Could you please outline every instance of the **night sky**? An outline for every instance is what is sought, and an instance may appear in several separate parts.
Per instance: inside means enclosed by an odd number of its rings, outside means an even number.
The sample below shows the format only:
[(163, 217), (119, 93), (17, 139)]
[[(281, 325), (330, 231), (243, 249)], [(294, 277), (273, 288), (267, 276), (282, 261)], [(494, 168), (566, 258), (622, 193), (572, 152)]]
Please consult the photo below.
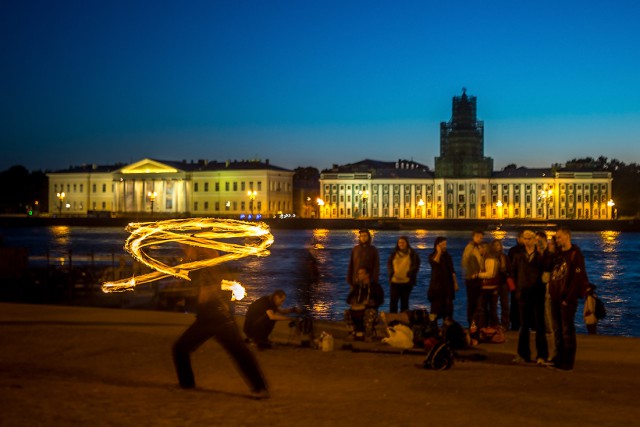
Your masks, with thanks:
[(32, 170), (55, 170), (85, 163), (107, 164), (136, 161), (146, 157), (167, 160), (220, 160), (267, 159), (281, 167), (314, 166), (320, 169), (368, 158), (378, 160), (412, 159), (432, 166), (439, 151), (439, 123), (451, 118), (451, 98), (466, 92), (478, 98), (478, 119), (485, 121), (485, 155), (494, 157), (496, 170), (510, 163), (532, 167), (546, 167), (578, 157), (602, 155), (628, 162), (640, 162), (640, 3), (633, 1), (456, 1), (200, 1), (65, 1), (3, 0), (0, 6), (0, 171), (18, 163)]

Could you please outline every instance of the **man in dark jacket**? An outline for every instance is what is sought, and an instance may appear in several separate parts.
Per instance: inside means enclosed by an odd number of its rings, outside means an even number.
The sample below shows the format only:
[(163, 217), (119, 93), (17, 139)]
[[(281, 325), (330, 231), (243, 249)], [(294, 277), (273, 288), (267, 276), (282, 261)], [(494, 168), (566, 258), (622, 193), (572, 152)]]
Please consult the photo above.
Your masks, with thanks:
[(348, 283), (352, 288), (357, 279), (358, 269), (362, 267), (366, 268), (370, 275), (371, 280), (379, 284), (379, 254), (377, 248), (372, 244), (370, 231), (366, 229), (362, 229), (359, 233), (359, 244), (352, 249), (349, 264), (347, 278)]
[(286, 316), (292, 313), (299, 314), (303, 311), (295, 307), (291, 308), (281, 308), (286, 298), (286, 293), (282, 290), (277, 290), (270, 295), (259, 298), (250, 304), (246, 312), (243, 330), (248, 339), (255, 343), (259, 348), (264, 349), (271, 348), (271, 344), (269, 337), (277, 321), (290, 321), (292, 317)]
[(554, 361), (553, 367), (561, 370), (572, 371), (575, 361), (576, 347), (575, 316), (577, 309), (578, 299), (584, 296), (589, 282), (586, 274), (584, 257), (579, 247), (571, 243), (571, 233), (569, 229), (560, 227), (555, 235), (558, 248), (557, 255), (554, 260), (554, 264), (549, 283), (549, 291), (551, 299), (552, 321), (556, 345), (557, 355)]
[(542, 275), (544, 268), (544, 256), (543, 251), (538, 250), (536, 243), (536, 234), (530, 230), (524, 230), (522, 234), (523, 249), (519, 251), (514, 255), (512, 268), (516, 284), (516, 298), (519, 304), (520, 322), (517, 355), (514, 362), (531, 362), (530, 337), (530, 328), (535, 327), (536, 334), (535, 338), (537, 358), (536, 363), (544, 365), (548, 356), (548, 349), (546, 337), (546, 327), (544, 317), (546, 287), (542, 280)]
[(352, 307), (345, 312), (345, 319), (347, 326), (356, 338), (362, 338), (366, 341), (372, 340), (375, 324), (378, 314), (378, 307), (384, 302), (384, 291), (378, 282), (371, 279), (369, 272), (365, 267), (360, 267), (357, 271), (357, 279), (352, 287), (346, 301)]

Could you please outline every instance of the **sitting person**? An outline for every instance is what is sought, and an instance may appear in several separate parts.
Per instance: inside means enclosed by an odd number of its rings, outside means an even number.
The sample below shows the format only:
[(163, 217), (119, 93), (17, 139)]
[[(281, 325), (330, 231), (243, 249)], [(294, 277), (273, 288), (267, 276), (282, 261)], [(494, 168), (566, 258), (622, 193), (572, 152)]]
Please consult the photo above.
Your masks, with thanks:
[(353, 285), (346, 302), (352, 307), (345, 311), (345, 320), (350, 331), (357, 339), (364, 338), (365, 341), (370, 342), (373, 336), (375, 323), (378, 312), (378, 307), (384, 302), (384, 292), (381, 286), (376, 282), (371, 280), (369, 271), (364, 267), (360, 267), (357, 272), (357, 279)]
[(294, 313), (298, 314), (303, 313), (301, 309), (295, 307), (286, 309), (280, 308), (286, 299), (286, 293), (282, 290), (277, 290), (272, 294), (267, 296), (263, 296), (250, 304), (247, 310), (243, 330), (248, 339), (255, 343), (259, 348), (264, 349), (271, 347), (269, 337), (277, 320), (292, 320), (287, 314)]

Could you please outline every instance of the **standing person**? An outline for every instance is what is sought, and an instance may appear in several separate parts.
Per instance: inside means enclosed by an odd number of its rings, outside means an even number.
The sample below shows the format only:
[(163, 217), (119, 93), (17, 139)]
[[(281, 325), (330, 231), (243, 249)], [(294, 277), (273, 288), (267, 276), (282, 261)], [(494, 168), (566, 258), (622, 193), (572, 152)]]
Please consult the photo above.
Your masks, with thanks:
[(497, 312), (497, 306), (499, 291), (498, 275), (500, 267), (498, 257), (490, 250), (490, 246), (486, 241), (479, 244), (479, 250), (483, 260), (481, 271), (475, 276), (482, 281), (480, 287), (481, 288), (476, 315), (476, 324), (478, 329), (489, 327), (496, 328), (499, 324)]
[(536, 333), (535, 337), (537, 358), (536, 362), (541, 365), (546, 365), (548, 353), (544, 315), (545, 311), (545, 287), (542, 281), (544, 262), (544, 252), (540, 250), (536, 242), (536, 234), (530, 230), (523, 230), (522, 239), (524, 245), (523, 250), (517, 253), (514, 258), (513, 271), (516, 284), (516, 296), (519, 304), (520, 314), (520, 329), (518, 339), (517, 355), (513, 362), (524, 363), (531, 361), (530, 338), (531, 327), (535, 328)]
[(589, 282), (586, 274), (584, 257), (579, 247), (571, 242), (571, 233), (568, 228), (560, 227), (556, 233), (556, 242), (559, 249), (550, 278), (549, 287), (552, 309), (552, 318), (557, 354), (553, 367), (561, 370), (570, 371), (574, 368), (576, 350), (575, 316), (577, 309), (578, 299), (584, 296)]
[(390, 313), (398, 313), (398, 302), (400, 299), (400, 311), (407, 311), (409, 308), (409, 297), (411, 292), (417, 281), (417, 274), (420, 267), (420, 259), (417, 253), (410, 245), (407, 237), (403, 236), (398, 239), (395, 249), (391, 254), (387, 262), (387, 267), (389, 279), (390, 293)]
[(510, 317), (510, 292), (507, 280), (511, 278), (511, 268), (509, 260), (505, 253), (501, 240), (496, 239), (491, 242), (491, 251), (494, 253), (499, 264), (498, 274), (498, 278), (500, 309), (500, 323), (503, 331), (507, 331), (509, 329)]
[(281, 307), (286, 299), (286, 293), (282, 290), (276, 290), (270, 295), (264, 296), (256, 300), (250, 304), (246, 312), (243, 330), (246, 336), (258, 346), (258, 348), (265, 349), (271, 348), (271, 344), (269, 337), (277, 321), (290, 321), (292, 318), (286, 315), (292, 313), (299, 314), (303, 311), (295, 307), (285, 309)]
[[(251, 387), (252, 397), (259, 399), (269, 398), (266, 381), (254, 355), (245, 343), (229, 308), (230, 292), (221, 291), (220, 282), (212, 273), (211, 268), (189, 272), (190, 279), (200, 287), (198, 299), (196, 320), (178, 339), (173, 345), (172, 354), (175, 367), (180, 386), (187, 389), (196, 387), (190, 358), (190, 354), (196, 350), (208, 339), (213, 338), (228, 352)], [(198, 255), (204, 255), (200, 260), (207, 256), (202, 249), (190, 247), (186, 250), (187, 257), (196, 260)]]
[(597, 327), (598, 319), (596, 316), (596, 302), (597, 296), (595, 292), (596, 286), (590, 283), (585, 296), (585, 300), (583, 314), (584, 321), (589, 335), (597, 335)]
[(431, 276), (427, 295), (431, 305), (431, 310), (430, 314), (432, 321), (437, 322), (437, 318), (442, 318), (443, 322), (453, 319), (453, 302), (455, 298), (455, 294), (459, 289), (451, 255), (447, 251), (447, 241), (445, 237), (440, 236), (435, 239), (433, 252), (429, 255), (429, 260), (431, 268)]
[[(519, 305), (516, 296), (516, 291), (511, 292), (510, 309), (510, 314), (511, 330), (518, 331), (520, 328), (520, 322)], [(524, 247), (522, 239), (523, 229), (518, 234), (516, 238), (516, 244), (508, 250), (507, 256), (509, 260), (511, 266), (513, 266), (514, 258), (517, 253), (522, 251)]]
[(366, 268), (372, 280), (379, 284), (379, 254), (377, 248), (372, 245), (372, 240), (370, 231), (367, 229), (361, 229), (359, 232), (359, 243), (352, 249), (348, 268), (347, 281), (352, 288), (357, 280), (358, 269), (362, 267)]
[(484, 235), (483, 231), (474, 231), (472, 235), (472, 239), (466, 246), (463, 252), (461, 263), (465, 273), (465, 282), (467, 301), (467, 321), (470, 328), (475, 316), (481, 289), (481, 279), (476, 278), (481, 269), (482, 259), (479, 250), (479, 246), (483, 239)]
[(547, 359), (548, 362), (552, 362), (556, 358), (555, 338), (552, 321), (552, 311), (551, 298), (549, 288), (549, 283), (554, 263), (554, 259), (558, 254), (557, 246), (554, 235), (547, 242), (546, 248), (544, 253), (543, 270), (542, 280), (545, 286), (545, 324), (548, 338), (547, 339), (549, 355)]
[(345, 320), (350, 333), (351, 333), (358, 339), (363, 339), (368, 342), (372, 340), (375, 324), (378, 314), (378, 307), (384, 302), (384, 292), (381, 286), (375, 281), (371, 277), (368, 271), (364, 266), (357, 269), (357, 279), (351, 289), (346, 301), (351, 307), (345, 311)]

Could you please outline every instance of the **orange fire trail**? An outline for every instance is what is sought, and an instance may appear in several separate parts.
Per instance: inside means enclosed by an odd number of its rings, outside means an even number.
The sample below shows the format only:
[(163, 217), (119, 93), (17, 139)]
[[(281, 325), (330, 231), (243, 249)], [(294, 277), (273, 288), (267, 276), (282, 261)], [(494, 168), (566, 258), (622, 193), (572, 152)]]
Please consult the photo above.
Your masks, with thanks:
[[(103, 292), (133, 290), (137, 285), (165, 278), (170, 276), (189, 280), (189, 272), (249, 256), (269, 256), (268, 248), (273, 242), (273, 236), (265, 223), (211, 218), (193, 218), (129, 224), (126, 229), (130, 234), (125, 243), (124, 249), (129, 252), (133, 258), (154, 270), (150, 273), (113, 282), (105, 282), (102, 286)], [(187, 262), (172, 266), (158, 261), (146, 252), (145, 248), (170, 243), (175, 243), (210, 249), (224, 253), (217, 257)]]

